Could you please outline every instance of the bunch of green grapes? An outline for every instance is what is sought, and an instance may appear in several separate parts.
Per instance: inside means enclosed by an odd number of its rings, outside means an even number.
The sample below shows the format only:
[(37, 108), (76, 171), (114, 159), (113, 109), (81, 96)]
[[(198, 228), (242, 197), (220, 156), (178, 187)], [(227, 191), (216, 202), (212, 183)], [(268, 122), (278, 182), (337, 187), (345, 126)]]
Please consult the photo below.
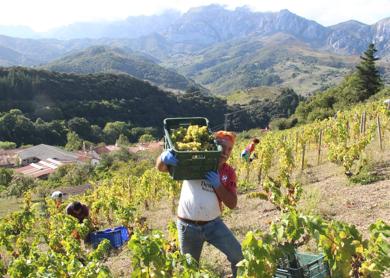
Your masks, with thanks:
[(214, 137), (210, 134), (207, 126), (190, 125), (186, 128), (184, 127), (180, 127), (176, 129), (171, 130), (171, 138), (174, 145), (177, 150), (184, 151), (209, 151), (216, 150), (216, 147), (214, 143)]

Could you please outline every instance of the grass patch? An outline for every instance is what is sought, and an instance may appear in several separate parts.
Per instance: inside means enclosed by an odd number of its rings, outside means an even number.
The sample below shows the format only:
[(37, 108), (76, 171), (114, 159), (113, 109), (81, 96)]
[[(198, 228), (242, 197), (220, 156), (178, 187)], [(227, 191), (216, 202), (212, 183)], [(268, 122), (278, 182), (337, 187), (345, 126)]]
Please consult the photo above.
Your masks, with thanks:
[(256, 184), (251, 182), (247, 180), (239, 180), (237, 185), (238, 193), (241, 194), (247, 193), (252, 191), (255, 190), (257, 185)]
[(305, 214), (318, 214), (318, 204), (320, 203), (321, 199), (321, 193), (319, 188), (313, 186), (307, 187), (306, 186), (302, 194), (301, 200), (298, 205), (298, 210)]
[(11, 197), (13, 198), (0, 198), (0, 217), (3, 217), (8, 214), (21, 208), (22, 202), (22, 200), (23, 199)]
[(385, 177), (375, 170), (374, 166), (371, 164), (365, 164), (361, 169), (357, 175), (353, 176), (349, 179), (351, 183), (364, 185), (373, 183), (385, 179)]

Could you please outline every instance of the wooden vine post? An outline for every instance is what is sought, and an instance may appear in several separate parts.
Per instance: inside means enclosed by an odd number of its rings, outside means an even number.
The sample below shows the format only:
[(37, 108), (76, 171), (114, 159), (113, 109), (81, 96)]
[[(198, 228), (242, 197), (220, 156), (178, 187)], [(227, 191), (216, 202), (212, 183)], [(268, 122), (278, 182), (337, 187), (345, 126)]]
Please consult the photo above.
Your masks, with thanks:
[(258, 184), (260, 184), (261, 186), (262, 176), (262, 167), (263, 169), (262, 164), (262, 160), (263, 154), (262, 152), (259, 158), (260, 164), (260, 165), (257, 178), (258, 178)]
[(380, 150), (383, 150), (382, 138), (381, 125), (379, 115), (377, 117), (377, 127), (379, 142)]
[(305, 154), (306, 144), (302, 143), (302, 150), (301, 165), (301, 171), (305, 170), (304, 169), (304, 164)]
[(365, 111), (362, 113), (361, 120), (360, 133), (363, 134), (365, 134), (366, 126), (366, 113)]
[(321, 160), (321, 152), (322, 136), (322, 130), (320, 130), (318, 143), (317, 158), (317, 165), (319, 165)]

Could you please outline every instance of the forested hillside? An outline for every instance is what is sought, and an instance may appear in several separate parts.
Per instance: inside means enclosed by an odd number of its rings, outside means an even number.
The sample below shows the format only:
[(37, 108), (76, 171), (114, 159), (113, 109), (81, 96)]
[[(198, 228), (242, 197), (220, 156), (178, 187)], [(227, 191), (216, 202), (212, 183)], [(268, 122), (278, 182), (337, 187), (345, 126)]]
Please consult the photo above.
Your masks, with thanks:
[[(138, 126), (153, 126), (161, 124), (161, 119), (167, 116), (184, 115), (193, 115), (197, 112), (219, 120), (223, 118), (220, 114), (226, 112), (226, 104), (222, 101), (215, 98), (209, 98), (193, 95), (179, 96), (162, 91), (146, 82), (141, 81), (126, 75), (105, 74), (87, 75), (65, 74), (53, 72), (20, 68), (1, 68), (0, 73), (0, 86), (1, 96), (0, 107), (1, 111), (7, 111), (13, 108), (19, 108), (32, 119), (40, 118), (44, 120), (69, 119), (77, 116), (86, 118), (92, 123), (101, 125), (108, 121), (119, 120), (130, 121)], [(154, 116), (144, 117), (150, 113)]]
[(128, 74), (138, 79), (149, 81), (153, 84), (163, 88), (179, 90), (184, 91), (192, 87), (197, 87), (205, 91), (201, 86), (172, 70), (167, 69), (158, 65), (156, 59), (148, 56), (139, 52), (135, 52), (130, 50), (126, 51), (122, 49), (105, 46), (94, 46), (87, 49), (54, 61), (42, 67), (54, 71), (69, 73), (89, 74), (96, 73), (123, 73)]
[[(250, 110), (239, 105), (229, 106), (224, 99), (204, 95), (198, 92), (188, 92), (184, 94), (175, 94), (161, 90), (154, 86), (124, 74), (93, 74), (85, 75), (69, 74), (30, 69), (20, 68), (0, 68), (0, 141), (11, 141), (20, 144), (33, 144), (44, 143), (62, 145), (66, 143), (66, 135), (69, 131), (73, 131), (85, 141), (113, 143), (122, 133), (132, 141), (136, 141), (144, 131), (158, 137), (162, 136), (162, 123), (164, 118), (172, 117), (200, 116), (209, 118), (211, 127), (222, 128), (225, 120), (224, 113), (238, 112), (228, 118), (228, 127), (238, 131), (255, 127), (265, 127), (275, 115), (287, 117), (293, 113), (298, 103), (298, 96), (291, 90), (287, 90), (274, 100), (252, 102)], [(152, 128), (146, 131), (141, 128)]]

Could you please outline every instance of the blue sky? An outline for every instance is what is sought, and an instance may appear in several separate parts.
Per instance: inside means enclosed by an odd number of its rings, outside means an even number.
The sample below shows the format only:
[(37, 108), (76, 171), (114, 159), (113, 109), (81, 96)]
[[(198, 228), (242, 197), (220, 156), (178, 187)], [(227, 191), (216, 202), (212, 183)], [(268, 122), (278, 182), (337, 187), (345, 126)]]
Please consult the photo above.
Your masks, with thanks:
[(216, 3), (224, 5), (230, 9), (240, 6), (246, 5), (255, 11), (265, 12), (270, 11), (278, 11), (282, 9), (288, 9), (292, 12), (309, 19), (314, 20), (323, 25), (327, 26), (353, 19), (360, 21), (367, 24), (372, 24), (383, 18), (390, 17), (390, 0), (275, 0), (218, 0), (212, 1), (202, 0), (91, 0), (1, 0), (0, 19), (0, 25), (28, 26), (35, 31), (46, 31), (53, 28), (77, 22), (94, 21), (108, 21), (124, 19), (129, 16), (158, 14), (167, 9), (175, 9), (185, 13), (189, 8)]

